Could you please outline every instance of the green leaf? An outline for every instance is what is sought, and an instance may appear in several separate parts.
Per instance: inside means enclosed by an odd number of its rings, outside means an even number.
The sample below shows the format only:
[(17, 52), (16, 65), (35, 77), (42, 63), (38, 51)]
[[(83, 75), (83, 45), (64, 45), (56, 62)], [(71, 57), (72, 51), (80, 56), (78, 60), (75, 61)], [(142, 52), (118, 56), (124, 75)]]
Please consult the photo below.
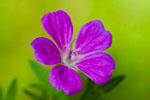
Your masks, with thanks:
[(55, 100), (70, 100), (69, 96), (65, 94), (62, 90), (56, 90), (55, 92), (55, 96), (52, 98)]
[[(50, 95), (52, 91), (50, 90), (52, 90), (51, 87), (48, 86), (48, 88), (46, 85), (42, 84), (33, 83), (29, 85), (29, 87), (39, 89), (43, 91), (48, 92)], [(54, 88), (53, 87), (53, 89), (54, 89)]]
[(48, 79), (49, 77), (49, 73), (44, 70), (40, 65), (33, 61), (30, 61), (30, 64), (32, 69), (39, 79), (43, 82), (44, 82), (44, 87), (41, 88), (45, 88), (52, 96), (53, 94), (53, 88), (51, 84), (50, 84)]
[(17, 80), (16, 79), (12, 81), (8, 89), (5, 100), (15, 100), (16, 99), (17, 85)]
[(46, 82), (46, 83), (49, 82), (48, 79), (49, 75), (40, 65), (33, 61), (30, 61), (30, 64), (32, 69), (41, 81)]
[(1, 86), (0, 89), (0, 100), (3, 100), (3, 96)]
[(29, 87), (38, 89), (45, 90), (45, 86), (41, 84), (35, 83), (31, 83), (29, 86)]
[(37, 94), (31, 91), (24, 89), (24, 93), (25, 93), (29, 96), (34, 100), (46, 100), (45, 97), (40, 96)]
[(88, 85), (86, 86), (88, 86), (86, 91), (83, 96), (82, 96), (80, 100), (103, 100), (101, 97), (102, 95), (110, 91), (116, 87), (125, 77), (126, 76), (121, 75), (119, 76), (117, 76), (109, 80), (106, 84), (100, 85), (99, 85), (95, 83), (89, 79), (88, 81)]
[(53, 96), (54, 100), (69, 100), (69, 96), (68, 96), (62, 91), (57, 90), (53, 88), (50, 84), (48, 79), (49, 75), (40, 65), (32, 61), (30, 61), (30, 64), (32, 69), (41, 81), (45, 82), (44, 83), (43, 85), (41, 84), (30, 84), (29, 86), (33, 88), (37, 88), (43, 90), (47, 92), (52, 96)]
[(53, 99), (56, 100), (70, 100), (68, 95), (67, 95), (61, 90), (57, 90), (53, 88), (53, 94), (51, 94), (51, 92), (49, 88), (49, 87), (44, 86), (46, 85), (40, 84), (32, 83), (34, 84), (30, 84), (29, 87), (39, 89), (45, 92), (49, 93), (49, 95), (53, 96)]
[(118, 85), (121, 83), (119, 82), (122, 82), (125, 77), (126, 76), (121, 75), (119, 76), (117, 76), (113, 78), (105, 84), (104, 83), (101, 87), (102, 92), (105, 93), (109, 92), (113, 89)]

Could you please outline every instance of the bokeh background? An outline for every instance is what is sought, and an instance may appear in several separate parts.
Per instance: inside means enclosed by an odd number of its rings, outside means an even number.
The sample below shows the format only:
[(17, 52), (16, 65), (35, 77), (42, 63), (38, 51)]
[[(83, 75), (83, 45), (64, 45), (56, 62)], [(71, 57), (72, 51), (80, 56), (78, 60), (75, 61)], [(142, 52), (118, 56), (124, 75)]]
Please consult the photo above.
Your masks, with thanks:
[[(112, 33), (113, 37), (113, 41), (112, 45), (110, 49), (106, 51), (112, 55), (116, 62), (116, 68), (114, 72), (113, 71), (113, 76), (118, 75), (125, 75), (126, 77), (124, 81), (112, 91), (105, 96), (109, 100), (150, 100), (150, 0), (0, 0), (0, 85), (5, 93), (12, 79), (17, 78), (18, 80), (19, 88), (18, 86), (17, 100), (31, 100), (28, 96), (21, 91), (27, 87), (29, 83), (39, 81), (29, 66), (29, 60), (34, 60), (33, 55), (33, 50), (30, 45), (31, 41), (37, 37), (41, 37), (42, 36), (50, 38), (50, 37), (44, 30), (41, 25), (40, 21), (43, 15), (48, 12), (52, 12), (61, 9), (67, 12), (70, 16), (72, 20), (74, 27), (74, 37), (76, 36), (81, 26), (87, 22), (94, 19), (100, 19), (104, 24), (106, 29)], [(52, 68), (49, 66), (43, 66), (46, 70), (50, 70)], [(84, 85), (86, 83), (83, 81)]]

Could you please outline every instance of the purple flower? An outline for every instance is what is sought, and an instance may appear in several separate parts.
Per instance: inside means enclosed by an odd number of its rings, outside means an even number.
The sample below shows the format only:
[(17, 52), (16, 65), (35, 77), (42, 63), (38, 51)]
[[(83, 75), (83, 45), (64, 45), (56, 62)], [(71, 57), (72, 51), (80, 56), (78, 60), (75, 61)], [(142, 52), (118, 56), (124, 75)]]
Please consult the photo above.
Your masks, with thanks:
[[(46, 38), (42, 37), (36, 38), (31, 44), (34, 49), (34, 56), (36, 60), (42, 64), (49, 65), (53, 65), (57, 64), (50, 72), (49, 76), (49, 80), (53, 87), (54, 87), (59, 90), (64, 90), (65, 93), (70, 96), (80, 91), (82, 87), (82, 81), (77, 71), (78, 70), (85, 74), (87, 76), (96, 83), (98, 84), (102, 84), (106, 83), (109, 79), (111, 75), (111, 73), (114, 69), (115, 67), (115, 63), (113, 59), (109, 54), (102, 52), (102, 51), (107, 49), (111, 46), (112, 40), (112, 36), (110, 32), (105, 29), (103, 23), (99, 20), (94, 20), (87, 23), (81, 28), (76, 39), (74, 43), (74, 45), (72, 44), (73, 30), (73, 26), (70, 17), (64, 11), (60, 10), (52, 13), (48, 13), (44, 15), (41, 21), (43, 26), (46, 31), (52, 38), (55, 42), (57, 44), (55, 44), (50, 40)], [(71, 46), (73, 46), (72, 49), (71, 50)]]

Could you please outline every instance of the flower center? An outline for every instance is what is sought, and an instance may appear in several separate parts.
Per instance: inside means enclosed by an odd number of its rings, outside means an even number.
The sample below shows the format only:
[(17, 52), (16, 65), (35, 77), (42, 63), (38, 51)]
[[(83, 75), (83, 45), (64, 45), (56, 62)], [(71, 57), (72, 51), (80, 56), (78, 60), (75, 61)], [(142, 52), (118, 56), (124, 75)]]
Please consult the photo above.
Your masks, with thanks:
[(70, 63), (71, 62), (71, 58), (73, 53), (71, 49), (67, 58), (68, 62)]
[(67, 57), (64, 58), (64, 62), (65, 64), (70, 65), (71, 64), (71, 60), (72, 54), (73, 53), (72, 50), (70, 50), (67, 56)]
[(81, 49), (72, 50), (70, 49), (69, 53), (65, 56), (63, 61), (64, 63), (65, 64), (69, 66), (71, 66), (72, 63), (80, 59), (82, 56), (77, 56), (76, 58), (77, 52), (78, 51)]

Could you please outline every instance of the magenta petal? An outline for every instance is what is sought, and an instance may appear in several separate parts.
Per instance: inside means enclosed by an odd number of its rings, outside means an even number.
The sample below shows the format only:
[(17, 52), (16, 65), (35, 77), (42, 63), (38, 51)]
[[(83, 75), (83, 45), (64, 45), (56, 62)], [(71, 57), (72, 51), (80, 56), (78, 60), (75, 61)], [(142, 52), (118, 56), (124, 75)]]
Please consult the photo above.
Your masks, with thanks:
[(115, 67), (115, 63), (113, 59), (109, 54), (101, 52), (96, 52), (98, 53), (93, 53), (86, 56), (82, 58), (77, 62), (73, 65), (78, 69), (86, 75), (92, 80), (96, 83), (98, 84), (102, 84), (106, 83), (109, 79), (111, 75), (111, 73), (114, 69)]
[(38, 61), (42, 64), (48, 65), (52, 65), (57, 64), (61, 62), (61, 56), (58, 49), (52, 41), (48, 39), (43, 37), (38, 37), (40, 38), (36, 38), (31, 44), (31, 45), (34, 49), (34, 56), (36, 59)]
[(54, 40), (57, 44), (58, 46), (61, 50), (61, 51), (65, 53), (66, 52), (69, 50), (72, 40), (73, 32), (73, 26), (70, 18), (64, 11), (60, 10), (52, 13), (48, 13), (44, 15), (41, 21), (42, 25), (46, 31)]
[(77, 54), (84, 54), (95, 51), (101, 51), (106, 49), (110, 47), (112, 42), (112, 36), (109, 31), (105, 30), (105, 29), (102, 22), (99, 20), (94, 20), (92, 21), (87, 23), (81, 28), (79, 33), (78, 34), (75, 44), (74, 50), (76, 53)]
[(59, 90), (64, 90), (65, 93), (70, 96), (80, 91), (82, 87), (82, 81), (78, 73), (72, 69), (65, 65), (60, 65), (56, 66), (50, 71), (49, 80), (53, 87), (54, 87)]

